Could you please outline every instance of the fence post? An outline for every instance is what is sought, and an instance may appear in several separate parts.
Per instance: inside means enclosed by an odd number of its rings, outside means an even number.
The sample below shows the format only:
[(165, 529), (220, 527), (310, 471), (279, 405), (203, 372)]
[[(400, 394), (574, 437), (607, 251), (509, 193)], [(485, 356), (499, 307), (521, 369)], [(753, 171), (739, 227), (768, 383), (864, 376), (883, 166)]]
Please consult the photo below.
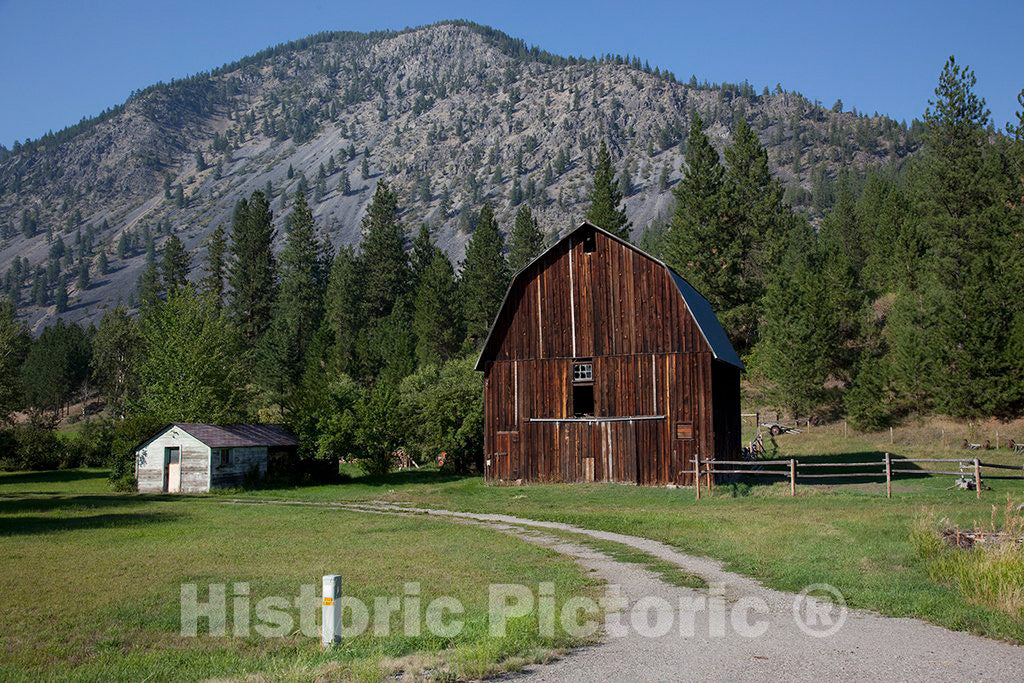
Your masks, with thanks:
[(975, 458), (974, 461), (974, 469), (976, 489), (976, 497), (980, 499), (981, 493), (981, 481), (980, 466), (979, 459)]
[(885, 462), (886, 484), (886, 488), (887, 498), (891, 498), (891, 457), (889, 453), (885, 453)]
[(796, 459), (790, 459), (790, 481), (791, 497), (795, 495), (796, 471)]
[(696, 495), (696, 499), (700, 500), (701, 496), (700, 485), (699, 454), (695, 454), (694, 459), (694, 478)]
[(844, 438), (848, 438), (848, 435), (847, 422), (848, 421), (844, 420)]
[(890, 442), (891, 444), (894, 443), (893, 428), (894, 427), (890, 426)]

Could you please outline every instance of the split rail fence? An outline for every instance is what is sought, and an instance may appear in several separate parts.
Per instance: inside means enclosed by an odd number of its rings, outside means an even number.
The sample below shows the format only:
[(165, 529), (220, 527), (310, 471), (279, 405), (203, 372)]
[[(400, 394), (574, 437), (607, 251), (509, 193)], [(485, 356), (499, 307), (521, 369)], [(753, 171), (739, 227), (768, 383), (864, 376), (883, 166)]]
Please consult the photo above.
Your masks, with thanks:
[[(841, 462), (801, 462), (797, 459), (781, 460), (704, 460), (697, 458), (693, 459), (696, 497), (701, 498), (703, 489), (709, 492), (715, 486), (715, 475), (773, 476), (782, 477), (789, 480), (790, 496), (795, 496), (798, 480), (846, 479), (884, 479), (887, 497), (891, 497), (894, 475), (904, 474), (921, 475), (950, 475), (967, 478), (973, 481), (977, 497), (981, 497), (983, 468), (1024, 471), (1024, 466), (985, 463), (976, 458), (894, 458), (887, 452), (881, 461)], [(959, 471), (910, 468), (903, 467), (903, 464), (921, 463), (958, 464)], [(851, 471), (821, 472), (822, 468), (848, 468), (852, 467), (864, 468), (879, 467), (880, 471)], [(1024, 479), (1023, 475), (986, 475), (987, 478), (1006, 479)]]

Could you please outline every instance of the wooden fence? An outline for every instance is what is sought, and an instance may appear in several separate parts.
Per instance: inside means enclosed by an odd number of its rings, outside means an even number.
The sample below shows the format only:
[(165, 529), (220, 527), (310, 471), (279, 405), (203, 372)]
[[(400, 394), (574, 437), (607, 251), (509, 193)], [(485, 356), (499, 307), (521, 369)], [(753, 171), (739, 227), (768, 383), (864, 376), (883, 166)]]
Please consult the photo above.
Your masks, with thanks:
[[(782, 460), (710, 460), (694, 459), (695, 490), (697, 499), (701, 498), (703, 488), (710, 492), (714, 485), (715, 476), (721, 474), (752, 476), (776, 476), (788, 479), (790, 486), (790, 495), (795, 497), (797, 480), (860, 478), (875, 478), (884, 479), (887, 498), (892, 496), (892, 479), (899, 474), (936, 475), (951, 475), (973, 479), (977, 498), (982, 494), (982, 468), (1024, 471), (1024, 466), (985, 463), (976, 458), (894, 458), (887, 452), (880, 461), (843, 462), (801, 462), (796, 459)], [(901, 467), (905, 463), (957, 463), (960, 467), (959, 471), (924, 469), (912, 469)], [(822, 473), (820, 468), (881, 468), (876, 471), (849, 472), (845, 471)], [(985, 475), (990, 478), (1007, 479), (1024, 479), (1024, 475)]]

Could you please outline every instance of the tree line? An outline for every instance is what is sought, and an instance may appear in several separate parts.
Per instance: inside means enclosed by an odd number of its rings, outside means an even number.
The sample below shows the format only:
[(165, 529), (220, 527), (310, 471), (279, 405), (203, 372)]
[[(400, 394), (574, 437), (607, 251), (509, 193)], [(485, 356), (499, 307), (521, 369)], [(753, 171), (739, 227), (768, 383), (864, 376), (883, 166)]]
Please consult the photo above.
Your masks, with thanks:
[(692, 119), (683, 180), (673, 190), (677, 202), (669, 227), (652, 242), (671, 264), (708, 297), (747, 364), (752, 399), (802, 416), (848, 417), (860, 428), (877, 429), (913, 414), (939, 413), (964, 418), (985, 416), (1014, 417), (1024, 412), (1024, 223), (1024, 112), (1004, 135), (993, 132), (984, 100), (975, 93), (975, 73), (949, 58), (924, 117), (923, 149), (900, 167), (875, 169), (862, 178), (847, 172), (835, 180), (835, 203), (816, 228), (786, 205), (780, 183), (769, 175), (763, 147), (741, 119), (722, 161), (703, 132), (700, 117)]
[[(334, 249), (315, 223), (304, 190), (294, 194), (280, 255), (269, 199), (261, 190), (238, 202), (230, 227), (217, 227), (206, 244), (203, 280), (188, 282), (189, 256), (175, 236), (165, 239), (159, 259), (153, 240), (147, 240), (148, 263), (139, 283), (140, 312), (133, 318), (123, 306), (108, 311), (95, 329), (57, 322), (33, 340), (17, 322), (9, 302), (0, 307), (0, 418), (9, 425), (17, 411), (20, 427), (2, 431), (9, 443), (6, 466), (91, 462), (112, 451), (121, 453), (166, 421), (282, 421), (299, 435), (304, 458), (356, 457), (372, 472), (386, 472), (396, 449), (405, 448), (421, 461), (445, 452), (449, 468), (470, 472), (482, 459), (482, 379), (471, 367), (513, 274), (540, 253), (546, 240), (527, 204), (521, 205), (506, 238), (487, 202), (475, 214), (464, 259), (456, 268), (436, 244), (429, 225), (410, 234), (393, 191), (381, 181), (363, 219), (360, 246)], [(1024, 220), (1024, 111), (1004, 134), (993, 134), (983, 100), (974, 92), (975, 75), (949, 59), (925, 116), (922, 151), (904, 165), (834, 179), (835, 204), (816, 226), (784, 200), (783, 186), (771, 175), (764, 145), (741, 117), (722, 156), (712, 145), (697, 114), (690, 121), (682, 179), (673, 186), (675, 205), (670, 220), (641, 234), (640, 246), (666, 261), (708, 298), (748, 367), (747, 398), (803, 416), (847, 417), (860, 428), (879, 428), (912, 414), (936, 412), (962, 417), (1020, 415), (1024, 408)], [(623, 206), (623, 189), (606, 145), (599, 144), (586, 219), (626, 239), (633, 231)], [(80, 443), (54, 444), (52, 430), (70, 403), (94, 392), (102, 397), (111, 418), (92, 422)], [(130, 459), (121, 457), (114, 476), (130, 475)]]
[(55, 443), (52, 432), (70, 404), (97, 392), (108, 409), (108, 422), (89, 430), (88, 452), (117, 451), (115, 478), (131, 479), (129, 448), (161, 424), (173, 421), (227, 423), (253, 420), (282, 422), (299, 434), (304, 458), (355, 457), (371, 472), (387, 471), (396, 448), (405, 447), (420, 461), (446, 453), (446, 466), (458, 471), (471, 471), (482, 458), (482, 380), (472, 368), (474, 354), (487, 332), (513, 272), (537, 255), (543, 246), (543, 234), (527, 205), (519, 209), (507, 243), (489, 204), (480, 209), (458, 273), (425, 224), (410, 240), (394, 191), (380, 181), (363, 220), (361, 245), (335, 250), (316, 225), (304, 192), (295, 193), (280, 255), (272, 250), (277, 236), (268, 197), (260, 190), (237, 203), (230, 229), (216, 228), (206, 244), (203, 280), (187, 281), (190, 257), (174, 234), (164, 241), (161, 256), (149, 240), (147, 265), (138, 282), (139, 315), (119, 306), (106, 312), (98, 326), (86, 328), (58, 321), (34, 340), (17, 321), (9, 301), (0, 312), (0, 415), (9, 425), (18, 411), (20, 426), (5, 431), (12, 443), (6, 466), (99, 464), (80, 454), (38, 460), (40, 440), (66, 455), (69, 445)]

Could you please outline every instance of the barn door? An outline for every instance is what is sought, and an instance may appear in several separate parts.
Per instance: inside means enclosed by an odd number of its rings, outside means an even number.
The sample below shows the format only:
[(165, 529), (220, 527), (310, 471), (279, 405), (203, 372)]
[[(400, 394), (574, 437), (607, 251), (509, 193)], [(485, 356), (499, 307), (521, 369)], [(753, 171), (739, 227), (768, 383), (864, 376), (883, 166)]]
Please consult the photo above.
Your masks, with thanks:
[(180, 491), (181, 485), (181, 474), (180, 451), (180, 447), (165, 447), (165, 466), (164, 491), (170, 493), (175, 493)]
[(626, 422), (607, 422), (602, 425), (602, 438), (601, 451), (602, 459), (605, 465), (605, 481), (636, 484), (641, 482), (641, 470), (638, 451), (635, 424), (631, 421)]

